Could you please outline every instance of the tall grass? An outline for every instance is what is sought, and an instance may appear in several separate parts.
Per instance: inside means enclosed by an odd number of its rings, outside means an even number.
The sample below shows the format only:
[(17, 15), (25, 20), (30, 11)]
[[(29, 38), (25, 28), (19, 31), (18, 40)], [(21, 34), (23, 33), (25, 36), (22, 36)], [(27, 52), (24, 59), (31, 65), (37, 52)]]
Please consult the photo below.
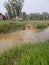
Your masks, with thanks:
[(33, 28), (43, 29), (48, 27), (49, 26), (49, 22), (37, 22), (33, 21), (35, 22), (29, 21), (14, 21), (8, 20), (10, 21), (0, 21), (0, 33), (5, 33), (9, 32), (14, 31), (17, 29), (20, 30), (18, 29), (23, 29), (26, 25), (31, 24), (33, 26), (35, 27)]
[(0, 33), (5, 33), (13, 31), (17, 29), (21, 29), (25, 26), (25, 22), (21, 22), (9, 21), (3, 21), (1, 22), (0, 23)]
[(0, 54), (0, 65), (49, 65), (49, 41), (45, 41), (47, 42), (41, 42), (34, 44), (30, 43), (21, 45), (22, 46), (18, 46), (3, 52), (3, 53)]
[(41, 22), (37, 21), (39, 22), (33, 21), (32, 23), (32, 21), (28, 23), (32, 24), (35, 28), (42, 29), (47, 28), (49, 26), (49, 22), (45, 22), (44, 21), (42, 22)]

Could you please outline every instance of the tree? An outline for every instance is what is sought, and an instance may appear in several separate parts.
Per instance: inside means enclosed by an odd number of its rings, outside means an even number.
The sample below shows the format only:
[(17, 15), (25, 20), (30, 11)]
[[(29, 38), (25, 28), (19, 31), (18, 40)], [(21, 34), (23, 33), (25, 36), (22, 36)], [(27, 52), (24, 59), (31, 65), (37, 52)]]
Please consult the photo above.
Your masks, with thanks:
[(3, 14), (1, 13), (0, 13), (1, 16)]
[(22, 13), (21, 12), (23, 6), (24, 0), (7, 0), (9, 1), (4, 3), (6, 4), (4, 4), (8, 14), (10, 17), (10, 18), (18, 16)]
[(49, 19), (49, 13), (47, 12), (43, 12), (44, 20), (45, 20)]
[(32, 13), (28, 15), (30, 20), (49, 20), (49, 13), (48, 12), (44, 12), (42, 13)]
[(12, 11), (10, 6), (9, 3), (5, 2), (5, 7), (9, 16), (10, 16), (11, 19), (13, 15), (12, 16)]
[(27, 20), (27, 18), (28, 18), (26, 13), (24, 12), (22, 12), (21, 15), (23, 19), (23, 20)]

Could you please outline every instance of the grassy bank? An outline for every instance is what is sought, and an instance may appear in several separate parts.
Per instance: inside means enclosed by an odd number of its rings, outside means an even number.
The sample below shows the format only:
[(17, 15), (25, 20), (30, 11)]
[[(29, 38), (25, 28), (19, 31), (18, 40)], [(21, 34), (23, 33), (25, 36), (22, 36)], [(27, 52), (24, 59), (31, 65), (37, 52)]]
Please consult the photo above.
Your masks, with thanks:
[(21, 22), (9, 21), (4, 21), (0, 22), (0, 33), (5, 33), (9, 32), (14, 31), (17, 29), (21, 29), (25, 26), (25, 22)]
[(6, 51), (5, 51), (1, 54), (0, 55), (0, 65), (49, 65), (49, 41), (45, 41), (47, 42), (39, 42), (38, 44), (34, 44), (34, 45), (30, 43), (28, 44), (24, 44), (18, 47), (15, 47)]
[(24, 28), (26, 25), (31, 24), (34, 28), (41, 29), (47, 28), (49, 26), (49, 22), (41, 22), (37, 21), (39, 22), (33, 21), (0, 21), (0, 33), (5, 33), (9, 32), (14, 31), (17, 29), (19, 30)]
[(41, 29), (47, 28), (49, 26), (49, 22), (45, 21), (30, 21), (26, 23), (29, 24), (30, 24), (34, 26), (34, 28)]

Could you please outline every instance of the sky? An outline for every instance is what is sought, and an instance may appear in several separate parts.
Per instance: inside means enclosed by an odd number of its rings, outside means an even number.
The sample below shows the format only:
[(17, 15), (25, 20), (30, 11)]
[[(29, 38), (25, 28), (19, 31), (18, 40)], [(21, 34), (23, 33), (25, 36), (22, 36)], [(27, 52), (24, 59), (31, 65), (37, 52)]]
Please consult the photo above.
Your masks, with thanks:
[[(22, 11), (24, 11), (28, 14), (30, 13), (34, 13), (41, 12), (39, 13), (45, 12), (49, 12), (49, 0), (24, 0), (24, 5)], [(5, 14), (6, 10), (4, 6), (4, 2), (8, 0), (0, 0), (0, 12), (4, 14)]]

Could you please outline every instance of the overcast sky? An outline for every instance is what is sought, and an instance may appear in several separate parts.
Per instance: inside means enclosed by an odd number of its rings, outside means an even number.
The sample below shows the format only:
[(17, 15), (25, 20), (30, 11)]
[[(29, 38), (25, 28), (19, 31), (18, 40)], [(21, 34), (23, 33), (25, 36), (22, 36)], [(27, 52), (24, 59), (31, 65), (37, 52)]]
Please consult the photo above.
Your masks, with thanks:
[[(37, 12), (49, 12), (49, 0), (23, 0), (25, 1), (24, 4), (22, 11), (25, 11), (28, 15), (28, 13)], [(6, 11), (3, 5), (5, 1), (8, 1), (6, 0), (0, 0), (0, 12), (4, 14), (5, 14)]]

